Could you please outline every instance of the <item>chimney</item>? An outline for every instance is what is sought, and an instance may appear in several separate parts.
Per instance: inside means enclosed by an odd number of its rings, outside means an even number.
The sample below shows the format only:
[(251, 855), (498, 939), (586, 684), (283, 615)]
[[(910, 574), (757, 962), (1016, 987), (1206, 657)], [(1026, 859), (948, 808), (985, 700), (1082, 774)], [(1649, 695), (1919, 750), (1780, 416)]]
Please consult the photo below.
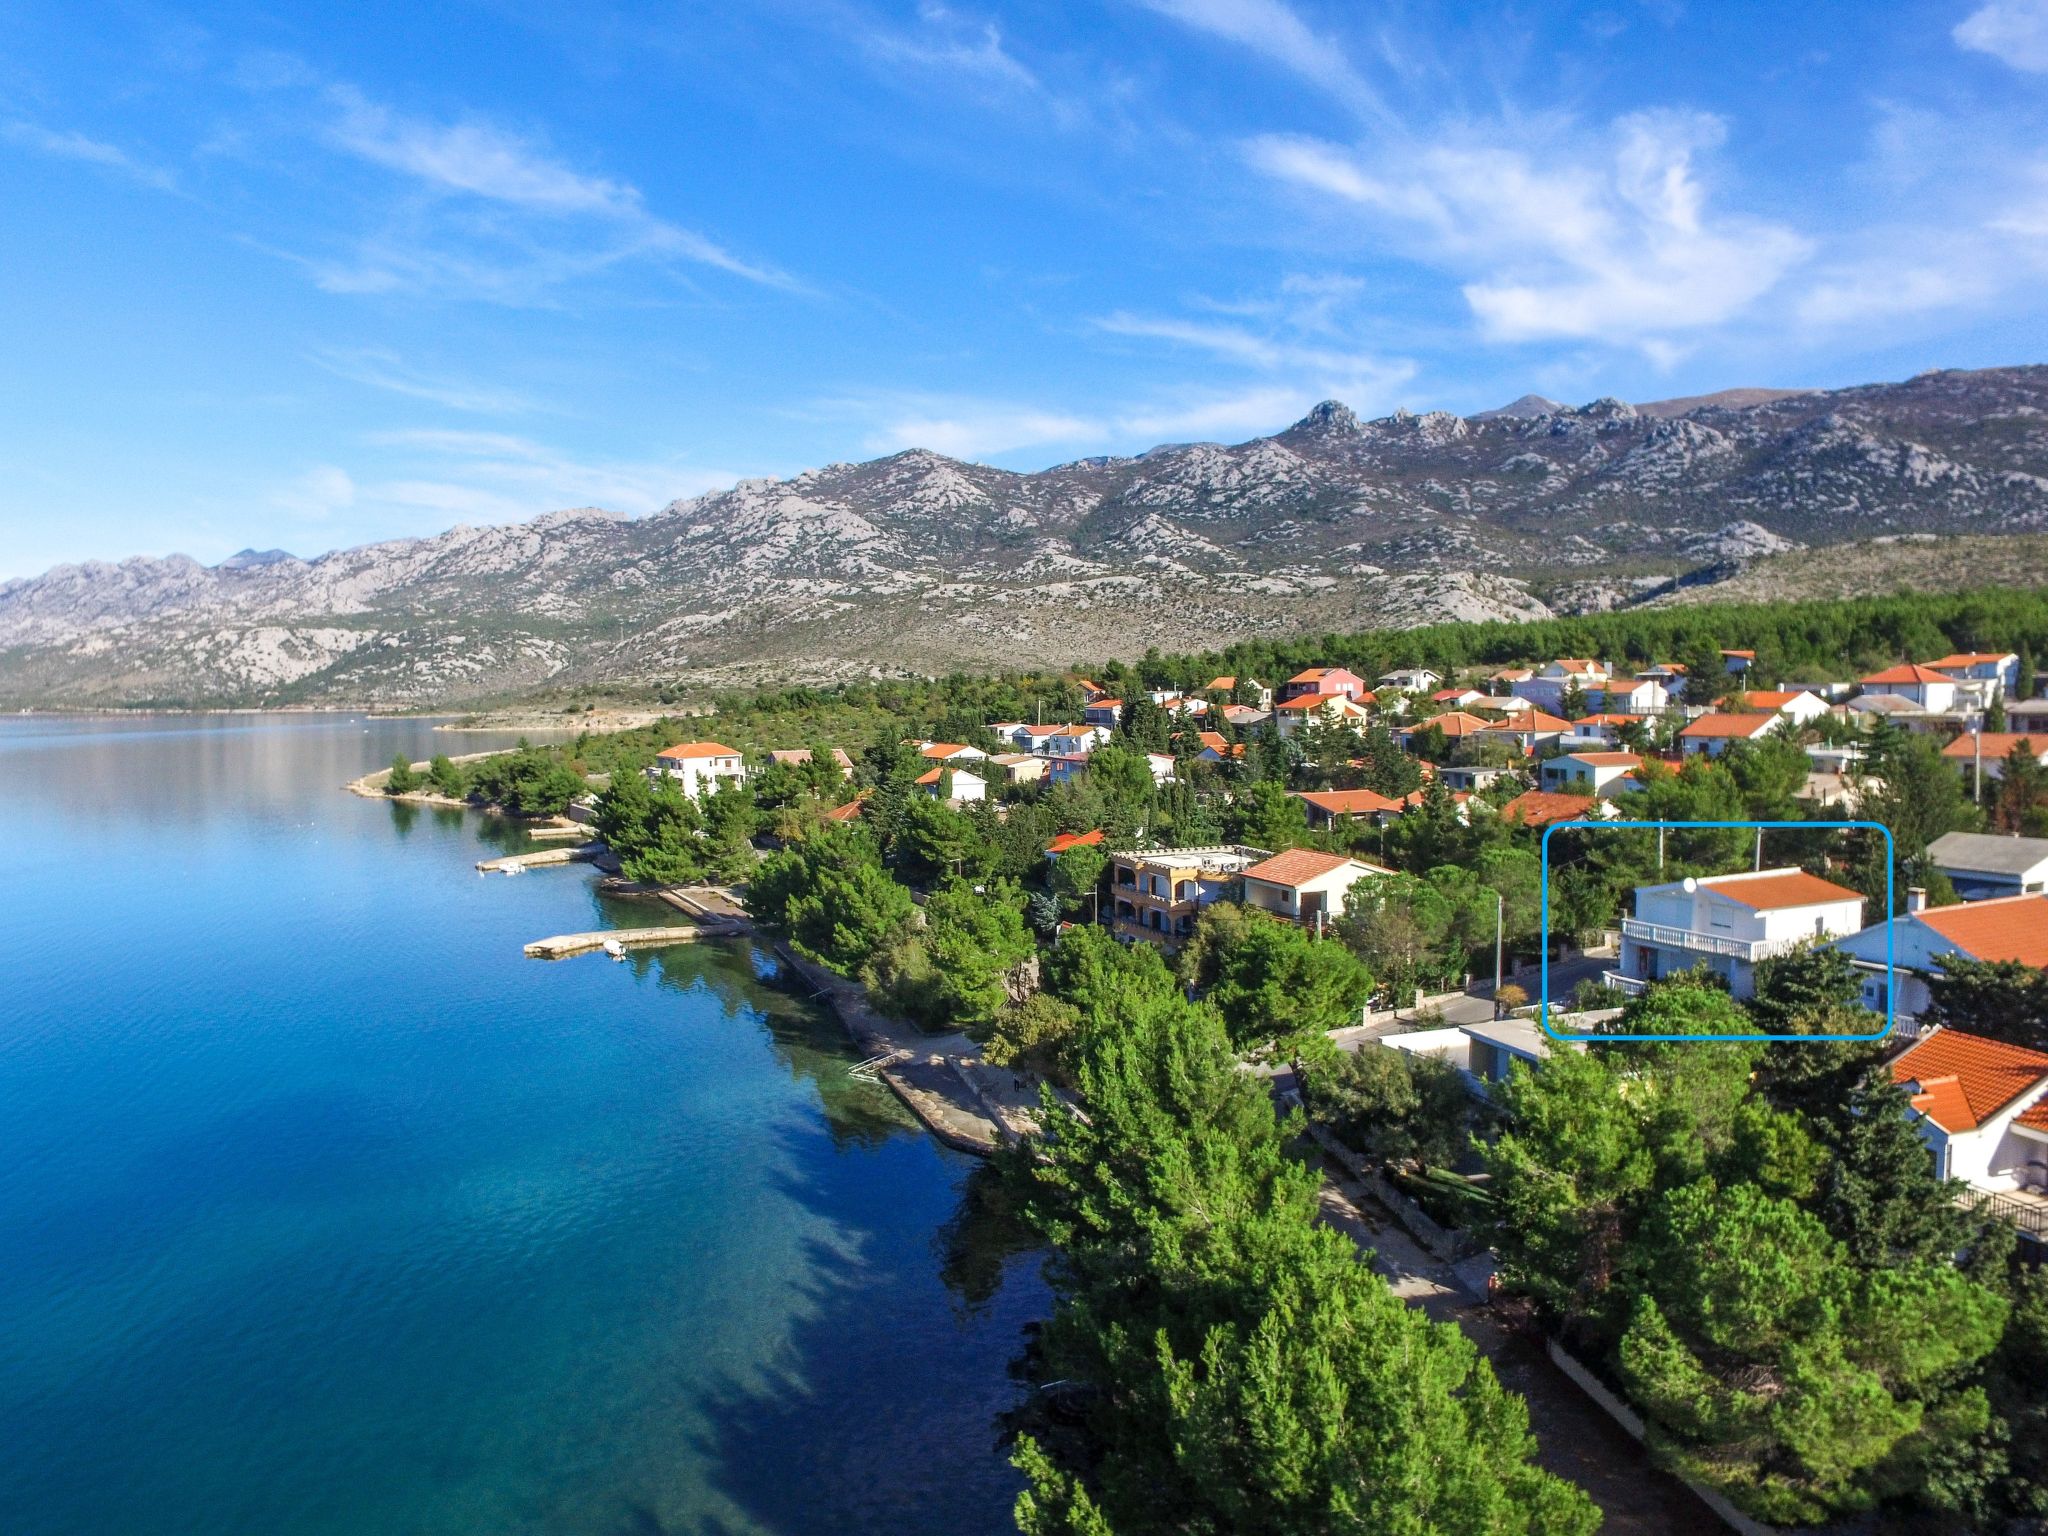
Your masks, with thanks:
[(1908, 913), (1918, 913), (1924, 911), (1927, 905), (1927, 892), (1925, 887), (1913, 886), (1908, 888), (1906, 895), (1906, 909)]

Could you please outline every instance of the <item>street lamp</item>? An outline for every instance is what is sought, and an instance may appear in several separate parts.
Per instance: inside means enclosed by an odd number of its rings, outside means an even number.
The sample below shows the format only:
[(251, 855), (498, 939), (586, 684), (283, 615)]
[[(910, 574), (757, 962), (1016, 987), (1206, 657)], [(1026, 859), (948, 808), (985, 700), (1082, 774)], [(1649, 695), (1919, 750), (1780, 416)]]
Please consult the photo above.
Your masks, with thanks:
[(1496, 889), (1496, 942), (1494, 991), (1493, 996), (1495, 1015), (1499, 1016), (1500, 1007), (1499, 998), (1503, 977), (1504, 898), (1501, 892)]

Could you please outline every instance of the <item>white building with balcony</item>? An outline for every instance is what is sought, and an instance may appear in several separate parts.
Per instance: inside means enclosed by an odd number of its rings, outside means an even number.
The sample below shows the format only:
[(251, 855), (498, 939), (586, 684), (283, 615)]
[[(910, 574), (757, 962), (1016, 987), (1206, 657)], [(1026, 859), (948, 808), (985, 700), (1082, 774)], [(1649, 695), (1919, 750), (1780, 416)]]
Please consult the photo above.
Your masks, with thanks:
[(1605, 974), (1608, 984), (1633, 996), (1663, 976), (1704, 965), (1726, 982), (1733, 997), (1744, 1000), (1754, 994), (1754, 970), (1757, 962), (1816, 940), (1828, 941), (1857, 933), (1863, 926), (1863, 898), (1858, 892), (1792, 867), (1641, 886), (1635, 892), (1635, 915), (1622, 921), (1621, 966)]

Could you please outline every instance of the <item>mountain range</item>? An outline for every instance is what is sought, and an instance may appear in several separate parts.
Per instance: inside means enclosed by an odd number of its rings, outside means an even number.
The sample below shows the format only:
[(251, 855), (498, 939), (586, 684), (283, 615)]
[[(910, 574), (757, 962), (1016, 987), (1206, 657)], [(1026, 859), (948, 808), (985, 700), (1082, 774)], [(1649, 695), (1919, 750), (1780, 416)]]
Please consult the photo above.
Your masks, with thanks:
[[(9, 705), (349, 703), (389, 707), (464, 704), (582, 682), (814, 680), (1217, 646), (1239, 636), (1543, 615), (1700, 598), (1733, 581), (1747, 597), (1842, 565), (1813, 552), (1854, 543), (1861, 569), (1950, 586), (2037, 578), (2048, 519), (2048, 366), (1929, 372), (1906, 381), (1832, 390), (1737, 390), (1638, 407), (1608, 397), (1574, 408), (1534, 395), (1472, 418), (1441, 411), (1366, 419), (1328, 401), (1279, 434), (1234, 445), (1184, 443), (1021, 474), (914, 450), (684, 499), (638, 519), (588, 508), (301, 558), (279, 551), (246, 551), (209, 568), (181, 555), (65, 566), (0, 585), (0, 701)], [(1927, 540), (1967, 539), (1967, 566), (1927, 557)]]

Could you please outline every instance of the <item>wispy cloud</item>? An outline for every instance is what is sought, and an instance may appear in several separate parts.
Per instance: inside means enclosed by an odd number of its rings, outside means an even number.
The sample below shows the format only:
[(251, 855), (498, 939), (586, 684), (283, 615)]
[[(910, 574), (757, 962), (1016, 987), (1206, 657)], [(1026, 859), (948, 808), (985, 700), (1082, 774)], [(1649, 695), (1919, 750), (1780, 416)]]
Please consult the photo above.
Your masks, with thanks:
[(1339, 42), (1311, 28), (1295, 11), (1279, 0), (1140, 0), (1149, 9), (1263, 57), (1319, 87), (1363, 115), (1384, 121), (1391, 116), (1380, 94), (1354, 64)]
[(1958, 23), (1951, 34), (1958, 45), (1967, 50), (1989, 54), (2016, 69), (2031, 72), (2048, 72), (2048, 0), (1991, 0)]
[(277, 508), (297, 520), (305, 522), (325, 522), (336, 514), (353, 508), (358, 497), (354, 479), (344, 470), (332, 464), (320, 464), (309, 469), (278, 489), (271, 499)]
[(1388, 156), (1312, 139), (1266, 135), (1245, 145), (1248, 162), (1276, 180), (1371, 213), (1376, 233), (1392, 218), (1397, 251), (1450, 268), (1465, 278), (1461, 291), (1483, 333), (1496, 341), (1591, 340), (1639, 347), (1656, 357), (1689, 333), (1722, 324), (1746, 312), (1809, 254), (1810, 241), (1785, 225), (1712, 209), (1697, 161), (1725, 136), (1721, 120), (1698, 112), (1650, 112), (1627, 115), (1590, 139), (1555, 124), (1540, 151), (1504, 147), (1483, 135), (1446, 139)]
[(115, 172), (149, 187), (164, 191), (175, 190), (176, 181), (169, 171), (143, 162), (118, 146), (72, 131), (55, 130), (27, 120), (15, 120), (0, 125), (0, 139), (25, 150), (48, 157), (73, 161)]
[(518, 414), (536, 410), (535, 402), (515, 391), (432, 375), (412, 368), (393, 352), (376, 348), (317, 348), (306, 354), (313, 363), (340, 378), (408, 398), (423, 400), (462, 412), (490, 414)]
[(765, 287), (801, 292), (804, 285), (783, 270), (743, 257), (710, 236), (655, 212), (640, 188), (623, 179), (576, 165), (541, 135), (474, 112), (441, 118), (400, 110), (352, 83), (327, 80), (299, 59), (258, 53), (243, 60), (237, 78), (248, 91), (291, 104), (282, 121), (340, 157), (390, 175), (395, 183), (375, 227), (352, 238), (347, 253), (278, 251), (307, 271), (322, 290), (347, 294), (421, 293), (519, 306), (546, 305), (558, 289), (634, 263), (667, 269), (681, 281), (689, 270), (712, 271)]
[(919, 8), (920, 29), (915, 31), (884, 28), (867, 30), (862, 39), (865, 49), (876, 59), (932, 71), (948, 77), (998, 85), (1009, 89), (1036, 92), (1043, 88), (1036, 74), (1007, 49), (999, 26), (991, 20), (967, 18), (943, 5), (927, 3)]

